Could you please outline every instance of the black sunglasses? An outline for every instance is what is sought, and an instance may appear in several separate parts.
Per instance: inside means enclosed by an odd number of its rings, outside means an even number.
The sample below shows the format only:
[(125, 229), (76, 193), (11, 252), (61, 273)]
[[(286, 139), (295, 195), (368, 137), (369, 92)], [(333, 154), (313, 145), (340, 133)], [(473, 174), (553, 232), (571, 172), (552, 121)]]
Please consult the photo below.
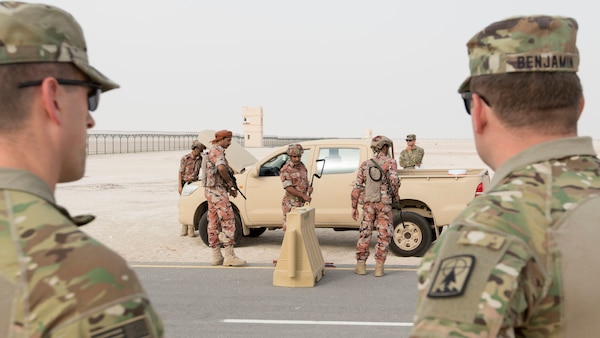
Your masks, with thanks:
[[(85, 86), (90, 88), (88, 95), (88, 110), (93, 112), (98, 108), (101, 91), (101, 85), (93, 82), (87, 81), (76, 80), (62, 79), (57, 78), (56, 81), (61, 85), (66, 85)], [(18, 84), (18, 88), (23, 88), (28, 87), (37, 86), (41, 85), (43, 80), (36, 81), (31, 81), (23, 82)]]
[[(464, 103), (467, 114), (471, 115), (471, 104), (473, 92), (463, 92), (465, 93), (461, 93)], [(484, 102), (487, 106), (491, 107), (491, 105), (487, 99), (485, 97), (478, 93), (476, 93)]]

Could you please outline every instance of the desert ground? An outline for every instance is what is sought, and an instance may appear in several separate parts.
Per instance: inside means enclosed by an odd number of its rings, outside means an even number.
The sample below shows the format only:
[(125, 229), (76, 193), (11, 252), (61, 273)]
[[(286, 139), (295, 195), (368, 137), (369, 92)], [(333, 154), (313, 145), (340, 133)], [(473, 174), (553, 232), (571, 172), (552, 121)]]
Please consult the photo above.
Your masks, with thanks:
[[(180, 159), (186, 151), (159, 152), (88, 156), (85, 176), (79, 181), (61, 184), (57, 187), (56, 194), (57, 203), (67, 208), (72, 215), (92, 213), (97, 218), (82, 229), (123, 256), (131, 263), (159, 263), (210, 264), (210, 249), (198, 238), (180, 237), (181, 226), (178, 222), (178, 211), (177, 172)], [(456, 169), (471, 168), (489, 168), (479, 159), (472, 141), (456, 140), (423, 140), (416, 143), (425, 149), (424, 167)], [(256, 238), (244, 238), (236, 250), (237, 255), (252, 265), (273, 264), (273, 260), (278, 259), (284, 232), (280, 230), (271, 230)], [(325, 262), (337, 264), (355, 264), (354, 249), (358, 233), (354, 231), (337, 232), (330, 229), (317, 229), (316, 233)], [(419, 257), (400, 258), (390, 251), (386, 265), (418, 265)], [(269, 148), (247, 148), (258, 160), (275, 149)], [(396, 157), (404, 143), (397, 142)], [(596, 151), (600, 150), (600, 142), (595, 142)], [(367, 264), (374, 264), (372, 253)]]

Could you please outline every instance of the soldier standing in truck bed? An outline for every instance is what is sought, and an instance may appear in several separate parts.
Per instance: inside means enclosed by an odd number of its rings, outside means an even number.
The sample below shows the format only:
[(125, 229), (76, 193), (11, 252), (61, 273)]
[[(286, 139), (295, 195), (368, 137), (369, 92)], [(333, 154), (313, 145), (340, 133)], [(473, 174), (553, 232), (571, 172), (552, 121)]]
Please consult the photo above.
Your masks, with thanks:
[(402, 150), (399, 159), (399, 165), (405, 169), (413, 169), (417, 168), (421, 166), (424, 155), (424, 149), (416, 145), (416, 134), (408, 134), (406, 137), (406, 141), (407, 145), (405, 149)]

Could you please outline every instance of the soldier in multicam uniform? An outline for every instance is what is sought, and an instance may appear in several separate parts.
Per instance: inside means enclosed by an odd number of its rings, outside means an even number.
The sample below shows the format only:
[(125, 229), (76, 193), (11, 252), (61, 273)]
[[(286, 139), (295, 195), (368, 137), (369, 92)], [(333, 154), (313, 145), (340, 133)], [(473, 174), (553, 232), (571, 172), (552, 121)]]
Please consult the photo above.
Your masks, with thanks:
[[(203, 169), (206, 176), (205, 185), (205, 196), (208, 203), (208, 241), (213, 253), (212, 265), (239, 266), (245, 265), (246, 261), (239, 258), (234, 254), (235, 215), (231, 204), (228, 195), (235, 197), (238, 195), (229, 172), (230, 169), (225, 155), (225, 151), (232, 142), (232, 132), (227, 130), (220, 130), (215, 133), (215, 138), (211, 142), (213, 146), (207, 155), (207, 159)], [(223, 243), (225, 256), (221, 252), (221, 242)]]
[(468, 42), (471, 74), (459, 89), (471, 118), (477, 151), (482, 160), (496, 172), (490, 186), (484, 194), (471, 202), (424, 257), (418, 271), (419, 300), (411, 337), (594, 337), (600, 332), (598, 316), (600, 267), (593, 259), (600, 256), (598, 214), (600, 207), (600, 164), (590, 137), (577, 137), (577, 122), (585, 103), (578, 75), (579, 55), (576, 45), (577, 21), (567, 17), (532, 16), (511, 18), (491, 24)]
[(306, 166), (300, 161), (303, 153), (303, 147), (299, 144), (292, 144), (288, 146), (287, 154), (290, 158), (283, 166), (280, 173), (280, 177), (285, 193), (282, 200), (283, 220), (282, 230), (286, 232), (286, 224), (287, 214), (295, 207), (300, 207), (304, 206), (305, 202), (310, 202), (311, 200), (312, 187), (309, 186), (308, 173)]
[[(202, 161), (202, 153), (206, 148), (202, 143), (197, 140), (194, 140), (191, 146), (192, 152), (183, 156), (180, 161), (180, 165), (178, 173), (178, 191), (181, 196), (184, 185), (198, 180)], [(196, 237), (194, 226), (193, 224), (188, 225), (182, 224), (180, 236), (184, 236), (188, 235), (191, 237)]]
[(354, 220), (358, 220), (358, 203), (363, 201), (363, 214), (359, 230), (359, 236), (356, 255), (357, 262), (355, 273), (366, 276), (366, 261), (370, 254), (369, 248), (374, 227), (378, 232), (375, 257), (376, 263), (374, 277), (380, 277), (384, 275), (384, 266), (393, 230), (392, 204), (393, 194), (397, 195), (401, 183), (397, 173), (397, 162), (388, 154), (393, 144), (391, 140), (384, 136), (375, 136), (371, 142), (371, 147), (375, 153), (374, 157), (361, 163), (359, 167), (356, 180), (351, 195), (352, 216)]
[(162, 337), (163, 331), (162, 322), (153, 308), (135, 273), (123, 258), (77, 228), (93, 220), (92, 215), (71, 217), (67, 211), (56, 204), (54, 193), (57, 183), (75, 181), (83, 176), (85, 168), (86, 130), (96, 124), (88, 111), (96, 110), (100, 93), (120, 87), (89, 65), (83, 33), (80, 26), (69, 13), (53, 6), (0, 1), (0, 258), (0, 337), (96, 337), (108, 335), (127, 337)]
[(406, 138), (407, 146), (406, 148), (402, 150), (399, 159), (399, 165), (405, 169), (414, 169), (421, 166), (424, 155), (424, 149), (416, 145), (416, 134), (408, 134)]

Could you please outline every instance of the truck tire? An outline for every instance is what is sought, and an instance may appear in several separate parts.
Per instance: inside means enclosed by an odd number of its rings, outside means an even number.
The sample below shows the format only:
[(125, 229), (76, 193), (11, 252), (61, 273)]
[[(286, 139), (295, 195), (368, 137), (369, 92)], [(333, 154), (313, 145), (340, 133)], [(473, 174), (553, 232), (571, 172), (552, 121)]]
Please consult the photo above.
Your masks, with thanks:
[[(394, 213), (394, 228), (390, 245), (391, 250), (398, 255), (403, 257), (422, 256), (430, 246), (432, 242), (432, 232), (429, 222), (422, 216), (412, 212), (403, 212), (401, 220), (400, 213)], [(404, 227), (402, 224), (402, 218), (404, 222)]]
[[(208, 235), (207, 231), (208, 221), (207, 217), (208, 213), (204, 212), (200, 218), (198, 224), (199, 236), (204, 243), (204, 244), (209, 245), (208, 239)], [(242, 223), (240, 215), (234, 209), (235, 221), (235, 228), (234, 239), (237, 247), (238, 246), (243, 236)]]
[(266, 230), (268, 228), (264, 227), (259, 227), (261, 228), (250, 228), (249, 230), (249, 234), (245, 237), (258, 237), (263, 234)]

